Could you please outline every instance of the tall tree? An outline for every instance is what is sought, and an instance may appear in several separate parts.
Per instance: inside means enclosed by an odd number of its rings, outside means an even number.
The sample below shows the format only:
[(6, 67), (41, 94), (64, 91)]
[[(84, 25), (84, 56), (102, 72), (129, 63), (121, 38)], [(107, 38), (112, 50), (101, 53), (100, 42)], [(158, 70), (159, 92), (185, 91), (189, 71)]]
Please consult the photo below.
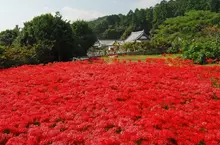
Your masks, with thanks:
[(188, 3), (186, 9), (187, 11), (192, 10), (208, 10), (209, 9), (208, 0), (188, 0)]
[(150, 33), (151, 30), (153, 26), (153, 8), (151, 7), (149, 8), (147, 8), (146, 11), (146, 27), (145, 31), (146, 33)]
[[(74, 40), (72, 32), (72, 29), (69, 22), (62, 20), (62, 16), (57, 12), (55, 16), (54, 16), (50, 14), (46, 14), (39, 16), (36, 17), (32, 20), (28, 22), (24, 23), (24, 27), (21, 32), (18, 38), (17, 42), (22, 46), (26, 46), (37, 47), (37, 52), (40, 52), (42, 56), (43, 55), (45, 56), (43, 61), (45, 62), (54, 61), (66, 61), (70, 60), (73, 55), (74, 51)], [(47, 57), (47, 56), (51, 56), (52, 57)]]
[(19, 28), (17, 25), (15, 28), (11, 30), (7, 30), (0, 32), (0, 45), (5, 46), (11, 46), (17, 37), (19, 33)]
[(220, 12), (220, 0), (209, 0), (209, 6), (211, 11), (214, 12)]
[(133, 25), (130, 25), (125, 31), (121, 37), (121, 38), (119, 39), (124, 40), (130, 35), (133, 30)]
[(154, 28), (156, 28), (161, 24), (168, 18), (174, 17), (175, 13), (174, 11), (173, 13), (173, 10), (175, 6), (173, 3), (173, 1), (168, 2), (164, 0), (162, 1), (161, 2), (161, 3), (156, 5), (154, 8), (153, 13), (153, 22)]
[(97, 39), (96, 35), (93, 33), (92, 29), (91, 29), (86, 21), (77, 21), (75, 22), (71, 25), (72, 27), (74, 37), (76, 40), (76, 45), (75, 43), (77, 50), (76, 48), (75, 54), (76, 52), (76, 55), (82, 56), (86, 56), (87, 54), (87, 50), (94, 44)]

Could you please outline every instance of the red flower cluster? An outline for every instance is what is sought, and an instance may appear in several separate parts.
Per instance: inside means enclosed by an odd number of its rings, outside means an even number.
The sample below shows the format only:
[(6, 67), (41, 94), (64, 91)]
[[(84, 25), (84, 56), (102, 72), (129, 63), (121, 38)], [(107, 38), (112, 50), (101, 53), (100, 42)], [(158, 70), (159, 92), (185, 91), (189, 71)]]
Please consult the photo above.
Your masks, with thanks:
[(59, 63), (45, 65), (31, 66), (25, 66), (3, 70), (0, 71), (0, 144), (13, 145), (21, 145), (25, 144), (32, 145), (44, 145), (48, 144), (57, 145), (79, 144), (94, 145), (115, 145), (119, 144), (126, 145), (165, 145), (196, 145), (213, 145), (220, 144), (220, 67), (211, 67), (195, 66), (188, 62), (184, 62), (180, 60), (149, 59), (145, 62), (133, 63), (122, 62), (122, 63), (107, 64), (102, 61), (88, 62), (83, 61), (79, 62)]

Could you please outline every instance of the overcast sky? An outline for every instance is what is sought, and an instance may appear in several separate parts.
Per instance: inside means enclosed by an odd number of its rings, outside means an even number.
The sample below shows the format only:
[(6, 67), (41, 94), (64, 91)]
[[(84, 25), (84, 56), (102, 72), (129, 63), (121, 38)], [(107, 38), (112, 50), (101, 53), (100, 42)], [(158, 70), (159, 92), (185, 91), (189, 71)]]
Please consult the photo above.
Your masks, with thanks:
[(64, 18), (73, 21), (78, 19), (89, 20), (97, 18), (101, 16), (112, 14), (120, 14), (118, 13), (127, 14), (130, 9), (134, 10), (136, 8), (145, 8), (153, 6), (162, 0), (0, 0), (0, 31), (13, 28), (17, 24), (22, 27), (23, 22), (31, 20), (35, 16), (45, 13), (53, 13), (57, 11), (61, 12)]

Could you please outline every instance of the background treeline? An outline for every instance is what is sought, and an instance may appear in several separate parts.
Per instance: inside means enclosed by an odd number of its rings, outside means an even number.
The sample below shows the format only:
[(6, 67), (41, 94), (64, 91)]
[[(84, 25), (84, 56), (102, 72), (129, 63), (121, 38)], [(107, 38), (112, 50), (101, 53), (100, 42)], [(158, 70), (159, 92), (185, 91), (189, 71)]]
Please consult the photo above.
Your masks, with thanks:
[(24, 23), (24, 27), (21, 29), (17, 26), (13, 29), (0, 32), (0, 68), (5, 68), (13, 66), (17, 66), (25, 64), (35, 64), (52, 62), (57, 61), (71, 61), (73, 56), (87, 56), (87, 51), (94, 43), (97, 39), (95, 35), (89, 27), (87, 22), (83, 21), (77, 21), (73, 23), (62, 19), (62, 16), (57, 12), (56, 15), (46, 14), (36, 17), (32, 20), (28, 22)]
[(107, 16), (99, 18), (96, 20), (89, 22), (89, 24), (99, 39), (126, 39), (129, 34), (133, 31), (143, 30), (144, 29), (147, 34), (151, 34), (154, 30), (168, 18), (171, 18), (179, 16), (183, 16), (185, 12), (187, 12), (191, 10), (202, 10), (214, 12), (220, 12), (220, 0), (173, 0), (167, 1), (163, 0), (158, 4), (156, 6), (144, 9), (137, 9), (134, 11), (130, 10), (127, 15), (121, 15), (123, 14)]
[(214, 61), (212, 62), (220, 61), (220, 13), (216, 13), (208, 11), (199, 11), (191, 10), (193, 11), (185, 12), (184, 16), (180, 16), (173, 18), (168, 18), (152, 33), (153, 37), (152, 37), (151, 41), (139, 43), (127, 43), (123, 44), (122, 48), (127, 52), (137, 52), (143, 54), (150, 54), (173, 53), (181, 53), (185, 59), (192, 59), (195, 63), (206, 64), (208, 59)]
[(154, 36), (152, 41), (161, 44), (166, 44), (166, 48), (168, 53), (176, 53), (181, 52), (184, 58), (189, 59), (193, 59), (197, 63), (204, 64), (202, 63), (207, 63), (207, 59), (211, 59), (214, 61), (220, 61), (220, 13), (215, 13), (208, 11), (190, 11), (185, 13), (185, 15), (174, 18), (167, 19), (164, 23), (159, 26), (159, 28), (154, 31)]

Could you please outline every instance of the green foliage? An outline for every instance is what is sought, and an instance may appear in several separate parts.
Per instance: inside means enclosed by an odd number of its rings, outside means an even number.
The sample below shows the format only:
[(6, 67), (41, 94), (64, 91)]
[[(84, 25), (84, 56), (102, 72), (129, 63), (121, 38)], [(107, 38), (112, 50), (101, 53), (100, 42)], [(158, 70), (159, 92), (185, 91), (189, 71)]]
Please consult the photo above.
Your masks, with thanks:
[(168, 19), (154, 31), (154, 36), (152, 42), (136, 43), (124, 44), (123, 48), (126, 51), (136, 52), (140, 52), (144, 54), (156, 54), (165, 52), (172, 53), (176, 53), (183, 52), (184, 58), (188, 59), (192, 59), (196, 62), (201, 64), (206, 63), (206, 59), (215, 59), (219, 60), (220, 54), (220, 14), (218, 13), (214, 13), (207, 11), (191, 11), (182, 16)]
[[(48, 54), (48, 46), (52, 46), (54, 47), (50, 48), (50, 54), (54, 57), (49, 57), (52, 59), (47, 59), (48, 62), (53, 61), (66, 61), (70, 60), (73, 55), (74, 51), (74, 39), (72, 29), (69, 22), (62, 20), (62, 16), (58, 13), (54, 16), (50, 14), (46, 14), (39, 16), (35, 17), (34, 19), (30, 21), (25, 23), (23, 28), (17, 40), (18, 45), (26, 47), (27, 46), (38, 47), (37, 51), (39, 51), (43, 54)], [(44, 47), (41, 46), (46, 46), (46, 50)], [(41, 52), (45, 50), (47, 52)], [(41, 48), (42, 48), (42, 50), (38, 50)], [(46, 43), (49, 42), (48, 44)]]
[(132, 31), (139, 30), (143, 30), (143, 29), (147, 30), (146, 32), (150, 31), (151, 28), (149, 27), (150, 25), (146, 18), (146, 14), (147, 14), (145, 9), (136, 9), (135, 12), (131, 11), (126, 15), (118, 14), (120, 15), (114, 15), (106, 16), (90, 22), (89, 23), (92, 29), (99, 39), (125, 39)]
[(115, 39), (116, 35), (118, 39), (118, 36), (121, 36), (122, 35), (124, 30), (119, 28), (113, 29), (110, 28), (106, 30), (102, 35), (102, 37), (110, 39)]
[(207, 63), (207, 59), (220, 60), (220, 42), (215, 40), (202, 40), (204, 41), (195, 42), (187, 44), (186, 43), (183, 49), (183, 57), (187, 59), (192, 59), (196, 63), (202, 64)]
[(74, 56), (82, 56), (86, 55), (89, 48), (93, 45), (97, 38), (102, 39), (126, 39), (131, 32), (136, 31), (143, 30), (154, 39), (150, 42), (128, 44), (124, 44), (123, 47), (126, 51), (139, 52), (146, 54), (153, 54), (162, 53), (166, 51), (170, 53), (175, 53), (183, 51), (185, 58), (193, 59), (202, 64), (204, 56), (208, 58), (219, 59), (220, 25), (220, 0), (163, 0), (154, 7), (143, 9), (130, 10), (127, 15), (112, 15), (99, 18), (96, 20), (88, 22), (82, 21), (77, 21), (72, 24), (70, 22), (63, 20), (61, 15), (58, 13), (54, 16), (50, 14), (46, 14), (39, 16), (28, 22), (24, 23), (24, 28), (20, 30), (17, 25), (13, 30), (7, 30), (0, 33), (0, 67), (5, 67), (16, 66), (24, 64), (31, 64), (44, 63), (56, 61), (69, 61)]
[(175, 54), (180, 53), (182, 45), (183, 45), (183, 41), (180, 37), (176, 37), (171, 43), (171, 47), (169, 49), (168, 47), (167, 53), (171, 54)]
[(76, 48), (75, 53), (77, 56), (86, 56), (87, 54), (88, 49), (92, 46), (93, 46), (93, 45), (97, 39), (95, 34), (94, 34), (92, 30), (89, 26), (87, 22), (83, 21), (77, 21), (72, 24), (72, 27), (73, 33), (75, 40), (75, 44)]
[(209, 0), (209, 6), (211, 11), (214, 12), (220, 12), (220, 1), (218, 0)]
[(2, 48), (1, 46), (0, 63), (0, 68), (6, 68), (14, 66), (18, 66), (26, 64), (36, 64), (37, 62), (34, 51), (32, 49), (28, 49), (23, 47), (19, 47), (13, 48), (15, 47), (9, 48), (5, 48), (7, 47)]
[(63, 20), (61, 15), (57, 12), (56, 15), (46, 14), (35, 17), (31, 21), (24, 23), (24, 27), (20, 31), (18, 27), (12, 30), (7, 30), (0, 33), (0, 43), (4, 46), (0, 46), (0, 67), (5, 68), (13, 66), (17, 66), (25, 64), (33, 64), (46, 63), (56, 61), (71, 61), (73, 56), (84, 56), (87, 54), (87, 50), (93, 45), (97, 38), (92, 31), (87, 22), (82, 21), (78, 21), (71, 24), (67, 21)]
[[(203, 50), (207, 50), (199, 47), (201, 46), (196, 47), (194, 47), (198, 45), (193, 42), (197, 42), (202, 45), (205, 39), (208, 43), (210, 43), (215, 39), (219, 39), (220, 33), (219, 27), (220, 21), (220, 14), (218, 13), (214, 13), (207, 11), (189, 11), (191, 12), (187, 12), (184, 16), (181, 16), (174, 18), (167, 19), (163, 24), (159, 26), (160, 27), (153, 32), (155, 32), (154, 34), (153, 41), (159, 42), (166, 42), (171, 46), (168, 50), (167, 52), (170, 53), (177, 53), (182, 50), (183, 47), (186, 47), (183, 42), (185, 42), (189, 44), (191, 49), (190, 48), (190, 52), (193, 51), (200, 51), (197, 53), (190, 54), (193, 55), (199, 55), (198, 58), (197, 58), (190, 56), (186, 57), (189, 58), (194, 58), (200, 62), (201, 62), (201, 54), (200, 50), (205, 51)], [(188, 49), (186, 48), (183, 50), (185, 51)], [(207, 47), (208, 44), (205, 46)], [(186, 55), (188, 54), (187, 52)]]
[(126, 52), (129, 52), (139, 54), (150, 55), (154, 54), (158, 54), (165, 53), (168, 47), (166, 43), (165, 42), (163, 43), (147, 42), (138, 42), (134, 43), (126, 43), (122, 45), (122, 49)]
[(177, 37), (183, 37), (186, 39), (190, 39), (195, 37), (203, 29), (209, 26), (218, 25), (220, 22), (220, 14), (207, 11), (190, 11), (185, 14), (185, 16), (181, 16), (174, 18), (167, 19), (162, 25), (161, 24), (157, 30), (155, 30), (154, 39), (157, 40), (165, 39), (167, 41), (172, 41)]
[(46, 63), (50, 62), (51, 58), (52, 60), (54, 56), (51, 53), (51, 49), (53, 48), (52, 43), (52, 41), (50, 46), (49, 44), (51, 43), (47, 42), (42, 42), (38, 41), (38, 43), (37, 43), (32, 46), (22, 46), (4, 47), (0, 47), (0, 68), (6, 68), (14, 66), (18, 66), (26, 64), (33, 64)]
[(123, 34), (120, 39), (123, 40), (125, 40), (131, 33), (133, 29), (133, 25), (132, 25), (128, 27)]
[(154, 7), (153, 14), (153, 18), (154, 28), (158, 28), (156, 27), (161, 24), (168, 18), (174, 17), (175, 4), (171, 3), (174, 1), (170, 1), (168, 2), (164, 0), (159, 4), (158, 4)]
[(55, 57), (52, 52), (52, 50), (54, 46), (54, 42), (52, 41), (38, 41), (37, 43), (32, 46), (32, 48), (31, 48), (34, 53), (36, 59), (36, 63), (47, 63), (52, 61), (50, 60), (55, 60), (55, 58), (53, 57)]
[(7, 30), (0, 32), (0, 45), (5, 46), (11, 46), (12, 45), (14, 41), (17, 37), (19, 33), (19, 29), (17, 25), (13, 30)]
[(159, 27), (158, 26), (164, 22), (167, 18), (171, 18), (184, 15), (184, 13), (193, 10), (202, 10), (216, 12), (220, 12), (220, 1), (218, 0), (168, 0), (170, 1), (163, 0), (154, 7), (152, 7), (144, 9), (137, 9), (134, 11), (130, 10), (128, 14), (126, 15), (118, 14), (120, 15), (114, 15), (106, 16), (99, 18), (96, 20), (89, 22), (89, 24), (99, 39), (120, 39), (118, 38), (125, 39), (127, 35), (128, 36), (131, 31), (137, 31), (142, 30), (144, 29), (147, 34), (149, 34)]
[(0, 56), (2, 56), (4, 51), (4, 47), (2, 46), (0, 46)]

